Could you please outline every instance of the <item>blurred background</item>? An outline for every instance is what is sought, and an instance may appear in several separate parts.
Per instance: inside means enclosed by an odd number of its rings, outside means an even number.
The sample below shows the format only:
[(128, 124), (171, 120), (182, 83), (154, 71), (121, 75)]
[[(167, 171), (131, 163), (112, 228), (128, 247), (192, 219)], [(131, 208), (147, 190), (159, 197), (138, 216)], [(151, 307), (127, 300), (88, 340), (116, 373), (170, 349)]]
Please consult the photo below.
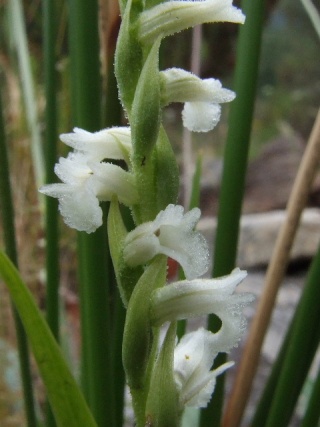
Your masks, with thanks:
[[(268, 0), (265, 19), (258, 86), (251, 140), (250, 157), (243, 211), (248, 220), (239, 255), (241, 267), (253, 270), (248, 289), (259, 294), (264, 272), (281, 219), (266, 215), (258, 218), (260, 222), (249, 215), (284, 210), (298, 166), (319, 107), (320, 93), (320, 71), (319, 38), (300, 0)], [(22, 77), (21, 53), (14, 41), (14, 33), (19, 25), (9, 13), (9, 0), (1, 0), (0, 5), (0, 86), (4, 109), (15, 210), (18, 250), (22, 275), (43, 308), (44, 302), (44, 242), (43, 217), (44, 201), (37, 191), (41, 183), (41, 162), (42, 136), (45, 130), (44, 110), (45, 106), (41, 0), (26, 0), (22, 2), (27, 41), (27, 54), (31, 68), (31, 83)], [(0, 425), (4, 427), (20, 427), (24, 425), (22, 400), (14, 332), (8, 295), (1, 283), (0, 288)], [(222, 119), (217, 128), (206, 134), (192, 134), (191, 158), (196, 159), (198, 152), (203, 153), (200, 206), (205, 217), (213, 219), (217, 211), (223, 152), (226, 136), (229, 105), (222, 106)], [(63, 328), (69, 335), (62, 344), (72, 360), (78, 360), (79, 340), (76, 251), (76, 233), (65, 226), (61, 221), (60, 255)], [(201, 48), (199, 52), (201, 78), (219, 78), (225, 87), (232, 89), (238, 26), (231, 24), (203, 25)], [(306, 220), (306, 233), (298, 245), (300, 249), (292, 260), (288, 278), (288, 291), (275, 321), (275, 330), (290, 317), (301, 287), (299, 280), (317, 245), (320, 223), (317, 209), (320, 205), (320, 175), (313, 184), (308, 204), (312, 208), (311, 219)], [(72, 128), (70, 65), (68, 46), (68, 9), (65, 1), (56, 0), (57, 17), (56, 64), (58, 88), (58, 114), (59, 132), (70, 132)], [(186, 31), (164, 41), (161, 52), (161, 70), (172, 66), (190, 69), (192, 32)], [(182, 105), (171, 105), (165, 109), (163, 116), (164, 124), (183, 168), (183, 133), (181, 117)], [(102, 73), (111, 68), (112, 57), (119, 21), (116, 4), (108, 4), (110, 16), (107, 29), (101, 29), (105, 50), (101, 52)], [(274, 335), (265, 351), (265, 365), (260, 369), (267, 369), (276, 351), (272, 349), (277, 339)], [(43, 402), (43, 389), (35, 370), (35, 378), (40, 406)], [(211, 238), (215, 225), (204, 221), (202, 228)], [(265, 227), (265, 231), (252, 246), (252, 233)], [(68, 148), (59, 143), (59, 155), (66, 155)], [(312, 235), (315, 235), (315, 245), (308, 247)], [(101, 0), (101, 10), (107, 9), (105, 1)], [(320, 12), (320, 1), (315, 0), (314, 4)], [(103, 121), (110, 126), (110, 122), (106, 116)], [(79, 367), (73, 363), (76, 372)]]

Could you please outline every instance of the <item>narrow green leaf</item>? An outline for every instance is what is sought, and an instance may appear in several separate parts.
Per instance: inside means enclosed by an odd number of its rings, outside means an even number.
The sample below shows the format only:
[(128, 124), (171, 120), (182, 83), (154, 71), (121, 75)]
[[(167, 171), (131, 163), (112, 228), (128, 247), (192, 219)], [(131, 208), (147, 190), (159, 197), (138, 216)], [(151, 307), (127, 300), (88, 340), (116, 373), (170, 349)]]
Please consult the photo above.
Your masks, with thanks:
[(319, 284), (320, 270), (320, 246), (318, 252), (313, 261), (309, 271), (304, 290), (295, 315), (291, 334), (277, 386), (273, 395), (272, 405), (268, 414), (266, 425), (268, 427), (283, 427), (287, 426), (290, 420), (298, 398), (318, 346), (320, 338), (320, 312), (319, 308), (320, 290)]
[(42, 150), (41, 141), (40, 123), (37, 116), (37, 102), (35, 92), (34, 81), (32, 74), (30, 54), (28, 47), (28, 43), (23, 13), (23, 8), (21, 0), (10, 0), (8, 3), (10, 21), (10, 30), (17, 54), (23, 95), (28, 125), (31, 133), (31, 152), (37, 187), (39, 187), (44, 184), (45, 175), (43, 154)]
[(320, 404), (319, 406), (320, 398), (320, 366), (319, 369), (317, 377), (315, 382), (313, 386), (312, 392), (308, 403), (307, 409), (300, 427), (313, 427), (318, 425), (320, 420)]
[[(265, 0), (242, 0), (241, 6), (246, 17), (246, 22), (240, 29), (237, 53), (234, 88), (237, 96), (231, 105), (228, 135), (225, 150), (224, 165), (219, 203), (218, 222), (215, 243), (214, 266), (213, 277), (218, 277), (229, 273), (235, 266), (238, 240), (239, 226), (247, 163), (252, 120), (255, 100), (256, 87), (259, 65), (261, 39), (263, 24)], [(219, 376), (217, 380), (217, 385), (212, 399), (207, 408), (202, 411), (201, 418), (201, 427), (219, 427), (221, 418), (224, 396), (224, 376)], [(209, 329), (214, 332), (219, 328), (218, 319), (212, 314), (209, 319)], [(225, 355), (221, 354), (216, 358), (215, 366), (221, 365), (226, 359)]]
[[(3, 238), (6, 252), (14, 265), (18, 266), (18, 257), (16, 245), (16, 240), (14, 222), (14, 207), (13, 207), (7, 147), (1, 96), (0, 97), (0, 185), (0, 214), (3, 232)], [(36, 427), (37, 423), (35, 409), (29, 353), (27, 338), (19, 316), (15, 308), (13, 308), (14, 318), (16, 333), (20, 367), (24, 398), (24, 405), (26, 416), (26, 420), (28, 427)]]
[(22, 280), (18, 272), (7, 256), (0, 250), (0, 273), (7, 286), (13, 301), (20, 316), (30, 342), (32, 350), (38, 365), (40, 373), (46, 387), (50, 403), (57, 421), (58, 427), (96, 427), (96, 424), (91, 414), (76, 382), (72, 375), (50, 330), (27, 287)]

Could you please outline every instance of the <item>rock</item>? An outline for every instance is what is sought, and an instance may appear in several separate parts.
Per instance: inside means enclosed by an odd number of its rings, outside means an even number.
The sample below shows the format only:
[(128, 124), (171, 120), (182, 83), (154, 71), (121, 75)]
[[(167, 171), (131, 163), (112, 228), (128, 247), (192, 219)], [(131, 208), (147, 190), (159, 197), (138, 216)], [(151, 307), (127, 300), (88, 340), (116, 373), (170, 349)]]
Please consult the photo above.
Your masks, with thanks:
[[(281, 209), (285, 209), (300, 163), (304, 150), (304, 143), (297, 137), (288, 138), (282, 137), (278, 137), (264, 146), (258, 157), (249, 162), (247, 173), (243, 206), (243, 213), (247, 214)], [(211, 160), (205, 159), (203, 166), (203, 172), (202, 187), (200, 201), (200, 206), (204, 216), (217, 215), (219, 194), (222, 170), (222, 161), (215, 159)], [(312, 187), (308, 202), (308, 206), (320, 206), (320, 176), (318, 175)]]
[(263, 212), (278, 209), (285, 209), (300, 163), (304, 150), (303, 142), (297, 138), (291, 138), (279, 137), (266, 145), (261, 151), (258, 157), (250, 162), (248, 167), (245, 192), (243, 207), (243, 213)]
[[(277, 236), (282, 225), (286, 217), (286, 211), (280, 210), (270, 212), (244, 215), (241, 220), (241, 226), (237, 264), (242, 268), (250, 268), (267, 265), (271, 257)], [(299, 228), (290, 256), (290, 262), (312, 259), (318, 248), (320, 233), (320, 209), (314, 208), (305, 209), (301, 219)], [(199, 222), (198, 229), (205, 235), (209, 242), (210, 247), (212, 247), (216, 228), (216, 218), (205, 217)]]

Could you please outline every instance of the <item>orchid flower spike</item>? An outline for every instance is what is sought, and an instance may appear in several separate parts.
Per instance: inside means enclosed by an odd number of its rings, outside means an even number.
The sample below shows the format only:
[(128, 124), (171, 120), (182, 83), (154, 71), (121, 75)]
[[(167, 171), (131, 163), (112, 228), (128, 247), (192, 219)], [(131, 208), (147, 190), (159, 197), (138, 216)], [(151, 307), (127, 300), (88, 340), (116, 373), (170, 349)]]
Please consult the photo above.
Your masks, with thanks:
[(167, 105), (172, 102), (185, 102), (182, 114), (184, 126), (191, 131), (198, 132), (206, 132), (211, 130), (216, 126), (220, 119), (221, 112), (221, 108), (219, 104), (229, 102), (235, 98), (235, 94), (233, 91), (223, 88), (220, 81), (212, 78), (203, 80), (193, 74), (182, 69), (173, 68), (160, 72), (162, 105)]
[[(102, 160), (107, 159), (126, 159), (130, 150), (129, 135), (127, 129), (116, 128), (113, 135), (108, 129), (94, 134), (75, 128), (75, 133), (62, 135), (61, 139), (69, 145), (74, 147), (75, 151), (70, 153), (66, 158), (60, 158), (55, 167), (55, 173), (63, 183), (44, 185), (39, 191), (44, 194), (59, 199), (59, 209), (67, 225), (80, 231), (93, 232), (102, 225), (102, 211), (99, 205), (99, 201), (110, 201), (114, 195), (118, 197), (119, 201), (127, 205), (135, 204), (138, 199), (138, 193), (135, 184), (134, 176), (120, 167)], [(120, 133), (125, 139), (120, 139)]]
[(180, 320), (213, 313), (220, 318), (222, 325), (219, 331), (213, 335), (217, 351), (222, 352), (229, 351), (232, 347), (236, 345), (245, 329), (246, 322), (242, 312), (243, 307), (253, 301), (253, 296), (248, 293), (243, 293), (233, 294), (236, 287), (247, 276), (246, 272), (237, 268), (232, 271), (230, 275), (215, 279), (200, 279), (179, 281), (158, 289), (154, 292), (151, 303), (151, 321), (154, 326), (159, 326), (168, 321)]
[(179, 401), (181, 409), (185, 406), (202, 408), (207, 406), (215, 387), (216, 381), (216, 377), (226, 371), (229, 367), (233, 366), (234, 362), (228, 362), (213, 370), (210, 369), (217, 354), (214, 341), (214, 334), (200, 327), (197, 331), (189, 333), (183, 336), (177, 345), (174, 351), (174, 375), (175, 381), (179, 394)]
[(193, 26), (204, 23), (217, 22), (223, 22), (244, 23), (245, 17), (241, 11), (232, 5), (232, 0), (170, 0), (162, 3), (142, 12), (138, 21), (138, 36), (142, 42), (152, 44), (159, 37), (163, 38), (170, 35)]
[(197, 207), (185, 214), (182, 206), (169, 204), (167, 208), (159, 213), (154, 221), (141, 224), (128, 234), (125, 240), (124, 247), (124, 259), (127, 264), (132, 267), (146, 263), (152, 259), (158, 254), (163, 254), (176, 260), (182, 267), (187, 278), (190, 279), (203, 275), (208, 269), (209, 257), (208, 247), (205, 238), (198, 232), (193, 230), (199, 220), (201, 212)]

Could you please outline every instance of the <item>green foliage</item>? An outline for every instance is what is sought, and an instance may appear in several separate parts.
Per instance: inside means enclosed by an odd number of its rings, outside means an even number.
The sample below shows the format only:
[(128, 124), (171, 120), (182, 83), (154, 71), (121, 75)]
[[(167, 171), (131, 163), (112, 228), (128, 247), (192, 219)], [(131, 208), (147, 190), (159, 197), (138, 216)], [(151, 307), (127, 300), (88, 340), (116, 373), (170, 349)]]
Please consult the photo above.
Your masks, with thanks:
[[(126, 373), (129, 386), (133, 389), (142, 390), (146, 380), (147, 365), (149, 358), (151, 349), (152, 339), (151, 323), (149, 314), (150, 308), (151, 295), (153, 291), (165, 283), (166, 273), (166, 256), (158, 255), (147, 268), (137, 283), (130, 299), (128, 306), (123, 341), (123, 362)], [(140, 303), (145, 300), (144, 304)]]
[(110, 205), (108, 217), (108, 236), (111, 256), (122, 301), (125, 307), (127, 307), (129, 301), (136, 283), (143, 272), (142, 265), (135, 268), (130, 267), (124, 262), (123, 255), (123, 250), (124, 240), (127, 234), (126, 228), (123, 222), (122, 215), (120, 211), (118, 201), (113, 200)]
[(178, 396), (174, 379), (173, 364), (173, 357), (175, 345), (176, 333), (176, 325), (174, 321), (169, 327), (162, 347), (155, 364), (150, 383), (150, 391), (146, 406), (146, 419), (153, 427), (174, 427), (179, 425), (180, 416)]
[(46, 387), (50, 402), (56, 418), (59, 427), (95, 427), (96, 424), (74, 379), (62, 355), (59, 347), (52, 335), (40, 311), (36, 305), (33, 297), (13, 265), (3, 252), (0, 252), (0, 273), (9, 290), (12, 299), (18, 311), (27, 334), (42, 377)]

